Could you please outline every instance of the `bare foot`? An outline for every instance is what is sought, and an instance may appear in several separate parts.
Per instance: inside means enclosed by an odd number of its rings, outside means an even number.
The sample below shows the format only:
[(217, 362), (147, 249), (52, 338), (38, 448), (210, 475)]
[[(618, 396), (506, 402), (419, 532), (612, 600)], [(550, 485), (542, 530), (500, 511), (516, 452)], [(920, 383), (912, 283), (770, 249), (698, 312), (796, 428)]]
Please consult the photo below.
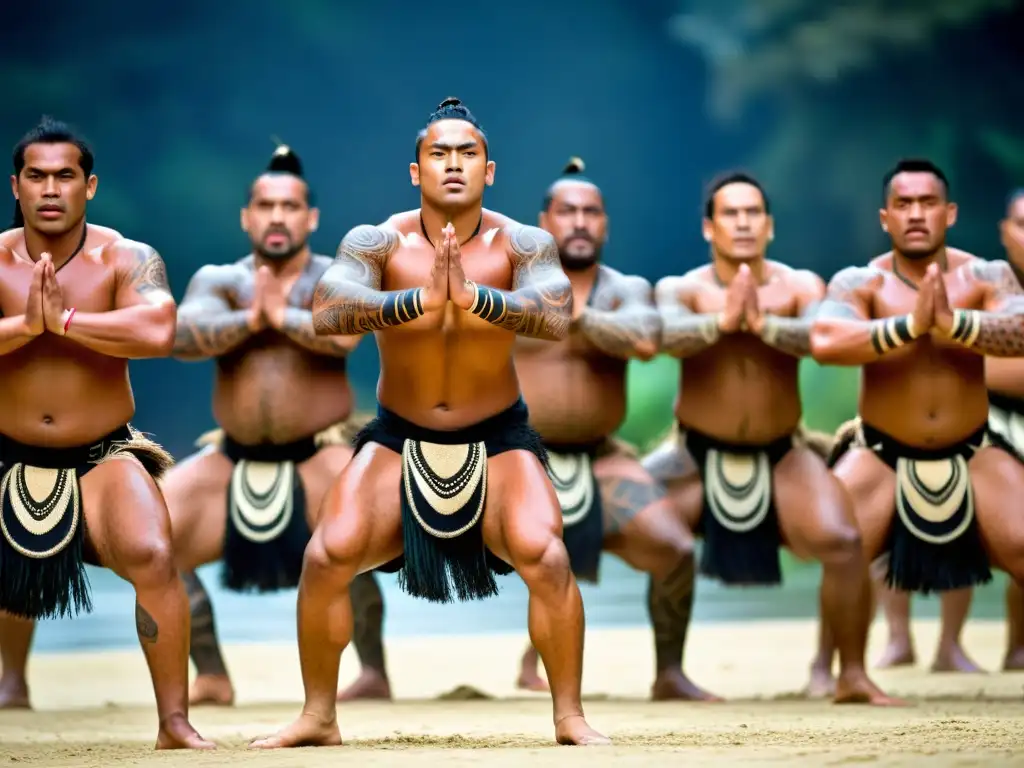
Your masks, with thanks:
[(908, 706), (908, 702), (887, 695), (873, 683), (863, 671), (855, 674), (847, 674), (841, 673), (836, 685), (834, 704), (868, 704), (874, 706)]
[(653, 701), (683, 700), (709, 702), (723, 702), (723, 699), (698, 687), (679, 669), (665, 669), (660, 672), (653, 684), (651, 696)]
[(810, 699), (822, 699), (829, 698), (835, 695), (836, 691), (836, 684), (835, 679), (830, 668), (826, 668), (816, 663), (811, 666), (810, 673), (810, 678), (808, 683), (804, 690), (805, 696)]
[(156, 750), (181, 749), (216, 749), (216, 745), (212, 742), (201, 737), (191, 725), (184, 714), (173, 714), (161, 723), (156, 744)]
[(939, 648), (931, 668), (932, 672), (986, 673), (977, 664), (966, 655), (961, 646), (957, 643), (948, 648)]
[(392, 697), (388, 680), (379, 670), (364, 669), (356, 680), (347, 688), (337, 694), (337, 701), (342, 702), (356, 700), (390, 700)]
[(0, 709), (31, 709), (27, 681), (22, 677), (13, 676), (0, 678)]
[(586, 722), (583, 715), (569, 715), (557, 721), (556, 726), (556, 742), (563, 745), (594, 746), (611, 745), (611, 740), (591, 728)]
[(1024, 670), (1024, 647), (1018, 647), (1008, 651), (1004, 659), (1003, 668), (1006, 671), (1015, 671)]
[(903, 643), (890, 640), (883, 653), (876, 664), (876, 668), (882, 669), (903, 666), (910, 666), (914, 665), (916, 660), (913, 648), (908, 644)]
[(256, 739), (250, 744), (250, 748), (265, 749), (270, 749), (307, 746), (342, 746), (342, 741), (336, 719), (326, 722), (312, 714), (303, 712), (297, 720), (271, 737)]
[(199, 674), (196, 678), (190, 690), (189, 701), (191, 705), (201, 705), (205, 704), (219, 706), (232, 706), (234, 699), (234, 690), (229, 678), (225, 675)]
[(529, 670), (524, 666), (521, 670), (516, 683), (516, 688), (538, 692), (548, 692), (550, 689), (547, 680), (540, 676), (536, 668)]

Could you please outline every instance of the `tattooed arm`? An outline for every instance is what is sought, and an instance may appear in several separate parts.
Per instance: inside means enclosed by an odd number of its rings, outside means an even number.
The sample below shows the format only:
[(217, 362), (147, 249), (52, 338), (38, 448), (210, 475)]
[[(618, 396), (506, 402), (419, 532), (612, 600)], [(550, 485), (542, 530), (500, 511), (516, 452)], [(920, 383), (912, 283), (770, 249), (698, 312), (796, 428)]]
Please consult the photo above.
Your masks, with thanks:
[(678, 358), (684, 358), (695, 355), (714, 345), (721, 336), (718, 314), (698, 314), (693, 311), (694, 301), (702, 285), (695, 279), (688, 275), (681, 277), (669, 277), (661, 279), (655, 286), (655, 302), (662, 324), (661, 351)]
[(1024, 292), (1010, 266), (1005, 262), (993, 262), (977, 259), (964, 266), (974, 280), (982, 284), (985, 292), (982, 304), (984, 310), (955, 309), (949, 316), (936, 309), (936, 327), (958, 343), (982, 355), (993, 357), (1024, 357)]
[(345, 357), (355, 349), (362, 337), (361, 335), (340, 335), (332, 336), (318, 335), (313, 323), (313, 311), (294, 307), (290, 307), (285, 310), (283, 322), (280, 330), (293, 341), (307, 350), (316, 354), (331, 357)]
[(793, 276), (797, 284), (797, 317), (784, 317), (764, 314), (759, 336), (765, 343), (787, 354), (797, 357), (809, 356), (811, 351), (810, 338), (811, 330), (816, 312), (826, 292), (825, 282), (818, 276), (808, 271), (794, 271)]
[(623, 359), (635, 357), (648, 361), (657, 354), (661, 328), (661, 320), (653, 301), (653, 290), (649, 282), (643, 278), (623, 275), (600, 267), (601, 280), (591, 305), (584, 308), (575, 322), (586, 337), (597, 347), (610, 356)]
[(910, 315), (871, 320), (871, 295), (881, 286), (884, 279), (882, 273), (873, 267), (849, 267), (838, 272), (829, 283), (825, 298), (819, 306), (812, 324), (810, 339), (810, 353), (816, 361), (824, 365), (859, 366), (878, 361), (885, 354), (912, 341), (927, 330), (915, 328)]
[(174, 358), (185, 361), (197, 361), (221, 356), (234, 349), (254, 333), (250, 319), (250, 313), (247, 309), (234, 310), (228, 299), (228, 291), (233, 281), (243, 279), (244, 273), (234, 265), (208, 265), (200, 268), (190, 281), (181, 305), (178, 310), (177, 327), (173, 350)]
[[(66, 337), (99, 353), (113, 357), (136, 359), (164, 357), (172, 353), (176, 324), (176, 308), (169, 284), (165, 265), (159, 254), (149, 244), (123, 239), (105, 246), (105, 251), (111, 255), (115, 269), (115, 309), (105, 312), (76, 312), (68, 318)], [(72, 308), (66, 308), (65, 315), (69, 316)]]
[(540, 228), (516, 223), (506, 227), (507, 251), (513, 270), (511, 292), (467, 281), (473, 292), (466, 310), (490, 323), (526, 337), (557, 341), (567, 337), (573, 306), (572, 286), (561, 267), (556, 244), (550, 234)]
[(314, 292), (312, 312), (313, 327), (317, 336), (359, 335), (399, 325), (418, 318), (423, 314), (421, 299), (422, 287), (400, 291), (381, 291), (383, 270), (389, 257), (399, 246), (398, 233), (389, 228), (371, 225), (360, 225), (349, 231), (340, 243), (334, 262), (321, 277)]

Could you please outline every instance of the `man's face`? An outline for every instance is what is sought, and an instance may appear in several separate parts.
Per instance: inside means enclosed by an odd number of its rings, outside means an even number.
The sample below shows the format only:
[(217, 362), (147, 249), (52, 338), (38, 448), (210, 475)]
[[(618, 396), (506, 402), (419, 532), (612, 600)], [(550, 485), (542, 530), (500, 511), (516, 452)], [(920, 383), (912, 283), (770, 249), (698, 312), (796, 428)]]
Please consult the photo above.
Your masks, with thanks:
[(746, 182), (734, 182), (721, 187), (714, 195), (712, 218), (704, 218), (703, 229), (704, 238), (711, 244), (713, 254), (731, 260), (748, 261), (763, 258), (773, 231), (773, 219), (767, 212), (764, 197), (758, 188)]
[(241, 222), (243, 230), (249, 235), (254, 251), (264, 258), (275, 260), (286, 260), (300, 252), (306, 245), (310, 234), (317, 229), (319, 211), (308, 206), (308, 188), (305, 182), (294, 176), (286, 174), (267, 174), (258, 178), (253, 184), (249, 205), (242, 210)]
[(84, 219), (87, 203), (95, 194), (97, 179), (95, 175), (85, 176), (81, 166), (81, 151), (72, 143), (36, 143), (28, 146), (24, 153), (25, 165), (17, 176), (11, 176), (12, 192), (19, 202), (25, 219), (25, 226), (49, 236), (59, 236), (74, 229)]
[(607, 231), (607, 218), (600, 190), (591, 183), (567, 180), (558, 181), (552, 192), (552, 200), (547, 210), (541, 213), (539, 221), (541, 227), (550, 233), (556, 241), (563, 266), (567, 270), (584, 269), (599, 261)]
[(893, 177), (886, 200), (886, 207), (880, 210), (880, 219), (882, 227), (889, 235), (896, 250), (909, 258), (915, 259), (929, 257), (945, 245), (947, 231), (956, 221), (957, 209), (955, 204), (948, 202), (945, 187), (941, 180), (929, 172), (902, 172)]
[(459, 210), (478, 204), (482, 201), (485, 186), (492, 185), (494, 177), (495, 163), (487, 160), (483, 139), (474, 126), (465, 120), (448, 119), (435, 122), (429, 126), (420, 147), (418, 161), (409, 165), (412, 184), (420, 187), (423, 198), (442, 210)]

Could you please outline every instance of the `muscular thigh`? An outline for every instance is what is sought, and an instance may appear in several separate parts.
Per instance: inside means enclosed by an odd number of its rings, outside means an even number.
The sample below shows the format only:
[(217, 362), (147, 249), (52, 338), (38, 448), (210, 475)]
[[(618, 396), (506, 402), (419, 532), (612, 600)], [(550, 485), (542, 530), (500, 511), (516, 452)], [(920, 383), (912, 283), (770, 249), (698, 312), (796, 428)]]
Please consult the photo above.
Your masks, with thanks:
[(331, 484), (349, 462), (353, 454), (352, 449), (345, 445), (331, 445), (323, 448), (298, 468), (305, 492), (307, 521), (311, 529), (315, 528), (324, 496)]
[(1024, 465), (1015, 457), (1000, 448), (988, 447), (976, 453), (969, 463), (975, 506), (975, 513), (981, 535), (992, 560), (996, 566), (1017, 575), (1021, 571), (1020, 563), (1024, 562), (1024, 477)]
[(647, 508), (665, 499), (665, 492), (637, 460), (620, 452), (597, 459), (594, 464), (594, 473), (601, 495), (606, 543), (611, 543), (608, 537), (620, 536), (636, 525), (636, 519)]
[(895, 473), (871, 451), (865, 448), (856, 447), (848, 450), (836, 464), (832, 472), (849, 494), (852, 507), (861, 536), (865, 553), (870, 560), (876, 558), (881, 552), (895, 513), (895, 498), (896, 484)]
[(542, 464), (532, 452), (514, 449), (488, 459), (488, 484), (483, 526), (484, 543), (494, 554), (515, 567), (525, 560), (541, 557), (553, 537), (561, 538), (563, 529), (561, 511), (553, 486)]
[(82, 509), (91, 545), (101, 566), (111, 569), (120, 575), (151, 558), (156, 553), (169, 553), (171, 549), (171, 522), (164, 499), (156, 483), (138, 460), (130, 455), (109, 459), (92, 469), (80, 480)]
[(830, 471), (820, 455), (808, 447), (794, 447), (773, 469), (773, 494), (783, 541), (797, 557), (807, 559), (817, 554), (837, 540), (847, 540), (854, 535), (857, 527), (849, 494), (846, 489)]
[(233, 467), (232, 462), (214, 447), (207, 447), (183, 460), (166, 473), (159, 483), (170, 514), (176, 560), (181, 570), (191, 570), (206, 563), (218, 560), (222, 555), (227, 516), (227, 493)]
[(313, 545), (323, 547), (332, 559), (358, 563), (359, 572), (370, 570), (399, 556), (402, 550), (401, 513), (400, 507), (401, 461), (400, 455), (376, 443), (368, 443), (346, 464), (327, 489), (321, 505), (322, 509), (313, 536)]
[(678, 438), (664, 443), (641, 460), (641, 466), (662, 488), (677, 514), (689, 530), (694, 531), (698, 525), (703, 505), (703, 486), (698, 468), (693, 458)]

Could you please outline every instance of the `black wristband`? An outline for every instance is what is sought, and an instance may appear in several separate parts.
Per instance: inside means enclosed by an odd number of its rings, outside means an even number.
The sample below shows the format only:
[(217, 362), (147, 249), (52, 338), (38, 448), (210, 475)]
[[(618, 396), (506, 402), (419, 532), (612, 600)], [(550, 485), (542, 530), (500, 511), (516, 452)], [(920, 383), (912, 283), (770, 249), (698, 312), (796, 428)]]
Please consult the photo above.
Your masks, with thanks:
[(389, 294), (382, 304), (379, 311), (379, 320), (382, 327), (395, 326), (415, 319), (423, 315), (421, 294), (423, 289), (417, 288)]
[(474, 301), (470, 308), (470, 312), (490, 323), (500, 322), (507, 315), (507, 306), (504, 292), (474, 283)]

